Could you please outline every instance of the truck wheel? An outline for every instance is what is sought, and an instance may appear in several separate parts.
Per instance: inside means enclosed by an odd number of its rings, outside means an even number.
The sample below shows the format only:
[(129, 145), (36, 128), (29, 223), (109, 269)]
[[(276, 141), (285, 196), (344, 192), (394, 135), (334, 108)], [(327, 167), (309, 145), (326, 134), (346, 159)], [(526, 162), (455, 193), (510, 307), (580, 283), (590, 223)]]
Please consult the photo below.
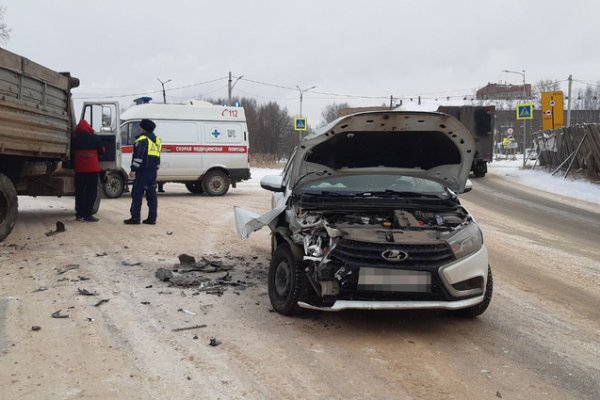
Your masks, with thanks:
[(106, 175), (106, 178), (102, 186), (103, 192), (105, 197), (110, 198), (117, 198), (121, 196), (124, 190), (125, 186), (125, 182), (123, 177), (120, 173), (116, 172), (111, 172)]
[(484, 161), (483, 163), (479, 163), (472, 168), (472, 169), (474, 176), (480, 178), (485, 176), (487, 172), (487, 165)]
[(97, 187), (96, 199), (92, 208), (92, 215), (96, 214), (97, 213), (99, 209), (102, 196), (103, 188), (103, 184), (102, 184), (99, 179)]
[(16, 222), (18, 210), (18, 199), (15, 187), (10, 179), (5, 175), (0, 173), (0, 241), (4, 240), (11, 232)]
[(218, 170), (214, 170), (207, 173), (204, 177), (202, 181), (202, 186), (205, 193), (210, 196), (221, 196), (227, 193), (230, 184), (228, 176), (222, 171)]
[(268, 291), (271, 304), (274, 310), (283, 315), (291, 315), (298, 314), (301, 310), (297, 302), (303, 300), (303, 296), (307, 282), (304, 272), (301, 266), (295, 259), (288, 245), (286, 244), (280, 244), (277, 248), (272, 258), (268, 274)]
[(196, 182), (189, 182), (185, 183), (185, 185), (189, 192), (190, 192), (194, 194), (200, 194), (204, 192), (204, 190), (202, 186), (202, 182), (198, 181), (194, 181)]
[(493, 292), (493, 279), (492, 274), (491, 267), (488, 266), (488, 275), (484, 298), (482, 302), (474, 306), (467, 308), (454, 311), (457, 316), (468, 318), (473, 318), (478, 316), (484, 313), (488, 307), (491, 301)]

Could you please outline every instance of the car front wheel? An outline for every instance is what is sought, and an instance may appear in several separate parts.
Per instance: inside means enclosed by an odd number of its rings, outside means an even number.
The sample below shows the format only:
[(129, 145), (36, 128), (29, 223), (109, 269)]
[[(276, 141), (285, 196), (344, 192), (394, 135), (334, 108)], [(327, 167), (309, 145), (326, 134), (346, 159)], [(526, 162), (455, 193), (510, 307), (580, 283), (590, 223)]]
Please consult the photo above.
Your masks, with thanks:
[(306, 278), (300, 264), (295, 259), (288, 245), (283, 244), (278, 246), (272, 257), (268, 277), (268, 287), (269, 297), (274, 310), (283, 315), (292, 315), (301, 312), (297, 302), (302, 300), (306, 284)]

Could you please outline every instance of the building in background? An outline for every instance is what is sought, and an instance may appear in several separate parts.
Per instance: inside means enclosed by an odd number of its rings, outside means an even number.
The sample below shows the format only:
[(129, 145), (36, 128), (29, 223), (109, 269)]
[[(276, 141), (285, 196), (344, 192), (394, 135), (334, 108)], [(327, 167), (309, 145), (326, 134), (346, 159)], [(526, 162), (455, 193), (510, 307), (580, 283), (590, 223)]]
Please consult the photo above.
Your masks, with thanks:
[(523, 99), (525, 93), (525, 98), (530, 99), (532, 96), (532, 89), (531, 84), (520, 85), (516, 85), (501, 83), (488, 83), (487, 85), (481, 88), (476, 91), (476, 100), (512, 100)]

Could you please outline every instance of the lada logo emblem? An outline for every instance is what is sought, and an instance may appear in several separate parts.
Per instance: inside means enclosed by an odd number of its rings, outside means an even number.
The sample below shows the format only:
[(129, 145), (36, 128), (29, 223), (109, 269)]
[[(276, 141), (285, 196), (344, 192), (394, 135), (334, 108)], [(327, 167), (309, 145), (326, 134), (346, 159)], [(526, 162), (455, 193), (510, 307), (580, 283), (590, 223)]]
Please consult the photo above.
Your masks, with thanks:
[(401, 250), (397, 250), (389, 249), (381, 253), (382, 258), (388, 261), (393, 262), (399, 262), (403, 261), (407, 259), (409, 255), (405, 252)]

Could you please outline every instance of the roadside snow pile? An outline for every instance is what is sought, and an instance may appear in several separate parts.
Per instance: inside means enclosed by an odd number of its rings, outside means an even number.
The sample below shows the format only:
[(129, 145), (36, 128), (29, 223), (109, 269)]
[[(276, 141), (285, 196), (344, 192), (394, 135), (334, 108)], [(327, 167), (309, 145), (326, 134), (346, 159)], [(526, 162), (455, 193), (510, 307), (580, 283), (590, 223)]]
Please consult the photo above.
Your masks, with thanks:
[(543, 169), (527, 170), (522, 169), (522, 158), (515, 160), (506, 160), (494, 161), (488, 165), (488, 173), (502, 177), (505, 179), (515, 181), (520, 184), (548, 192), (586, 201), (598, 204), (600, 204), (600, 185), (585, 180), (568, 177), (567, 180), (563, 178), (564, 173), (560, 172), (553, 176), (551, 173)]

